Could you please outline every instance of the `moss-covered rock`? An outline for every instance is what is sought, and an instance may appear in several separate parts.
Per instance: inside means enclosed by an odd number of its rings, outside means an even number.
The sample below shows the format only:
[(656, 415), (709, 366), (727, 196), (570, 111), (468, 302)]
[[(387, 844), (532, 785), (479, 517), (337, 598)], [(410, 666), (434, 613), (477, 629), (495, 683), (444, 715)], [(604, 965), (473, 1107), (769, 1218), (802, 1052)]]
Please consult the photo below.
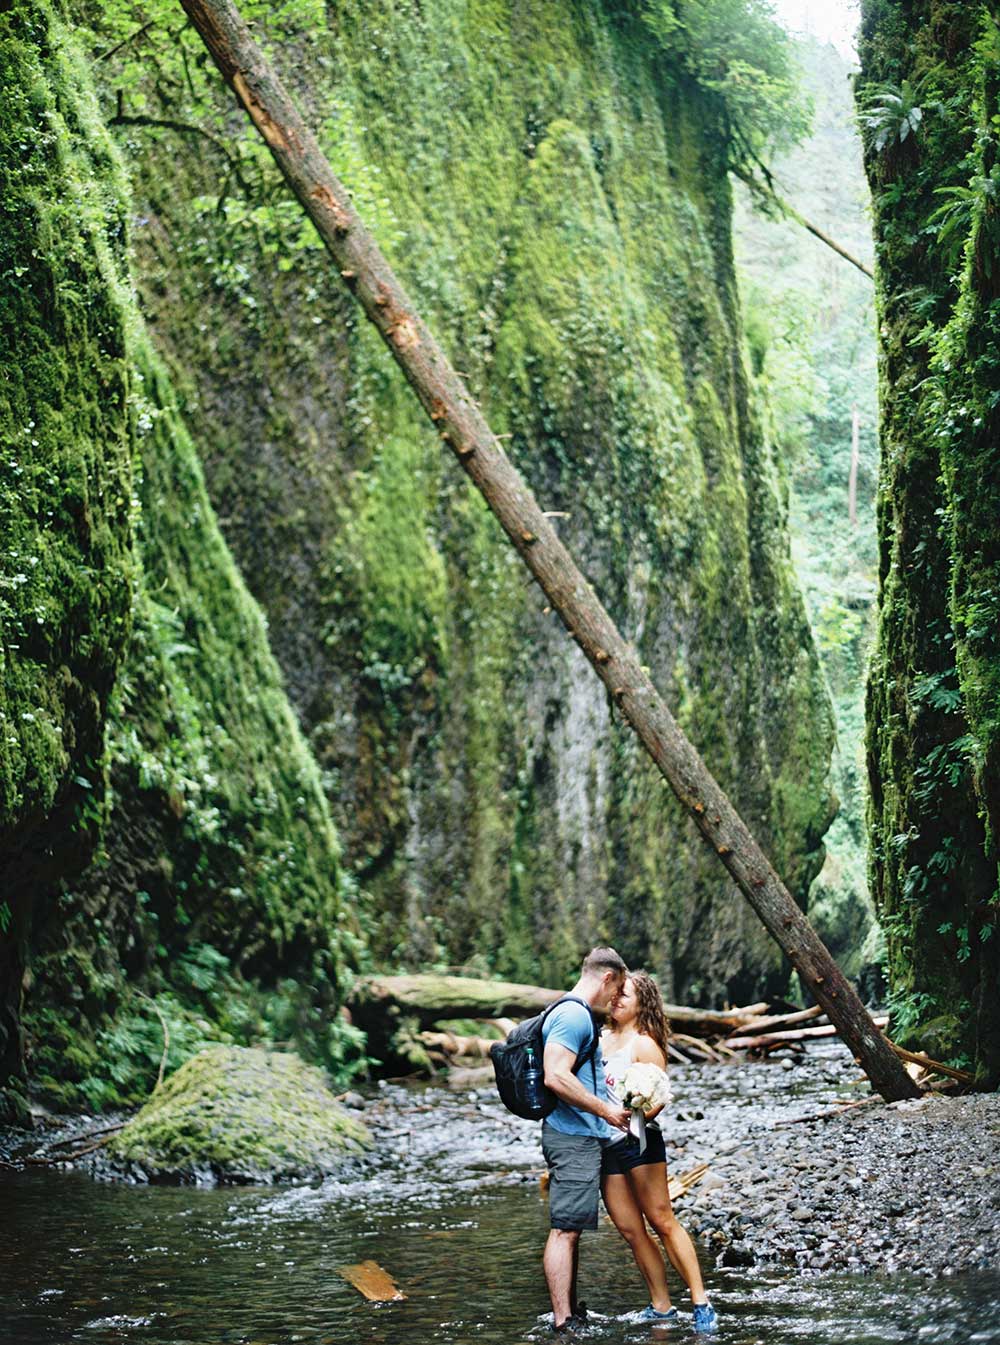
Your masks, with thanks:
[(372, 1141), (364, 1125), (336, 1102), (321, 1073), (295, 1056), (239, 1047), (218, 1047), (200, 1052), (177, 1070), (107, 1147), (108, 1158), (136, 1178), (157, 1182), (265, 1183), (314, 1178), (335, 1171), (347, 1155), (358, 1153)]

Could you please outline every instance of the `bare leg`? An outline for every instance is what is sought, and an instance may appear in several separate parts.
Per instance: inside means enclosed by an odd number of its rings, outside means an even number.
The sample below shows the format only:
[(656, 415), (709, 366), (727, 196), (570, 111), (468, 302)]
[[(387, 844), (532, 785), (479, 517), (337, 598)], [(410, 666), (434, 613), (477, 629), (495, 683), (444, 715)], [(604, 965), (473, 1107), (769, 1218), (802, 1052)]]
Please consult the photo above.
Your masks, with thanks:
[(678, 1222), (672, 1208), (666, 1179), (666, 1165), (661, 1163), (637, 1167), (628, 1174), (628, 1180), (635, 1199), (641, 1211), (662, 1240), (667, 1256), (688, 1287), (694, 1305), (708, 1302), (705, 1292), (696, 1250), (689, 1235)]
[(620, 1234), (630, 1246), (637, 1265), (647, 1285), (652, 1305), (657, 1311), (666, 1312), (671, 1306), (663, 1258), (647, 1232), (640, 1208), (625, 1176), (616, 1174), (603, 1177), (602, 1192), (606, 1208)]
[(572, 1315), (576, 1315), (578, 1310), (578, 1280), (580, 1240), (578, 1235), (573, 1246), (571, 1287), (570, 1285), (570, 1307)]
[(578, 1253), (579, 1231), (550, 1229), (543, 1256), (543, 1267), (554, 1314), (554, 1325), (560, 1326), (571, 1316), (571, 1296), (574, 1290), (574, 1263)]

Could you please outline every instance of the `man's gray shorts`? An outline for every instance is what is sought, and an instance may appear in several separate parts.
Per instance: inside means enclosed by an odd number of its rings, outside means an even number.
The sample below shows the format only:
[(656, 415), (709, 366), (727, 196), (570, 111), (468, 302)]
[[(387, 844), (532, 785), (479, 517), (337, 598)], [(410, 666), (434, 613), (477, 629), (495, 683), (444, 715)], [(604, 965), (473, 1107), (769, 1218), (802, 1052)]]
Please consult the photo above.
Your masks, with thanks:
[(553, 1229), (573, 1231), (597, 1227), (602, 1145), (597, 1136), (563, 1133), (544, 1123), (542, 1133), (543, 1154), (551, 1175), (549, 1194), (550, 1223)]

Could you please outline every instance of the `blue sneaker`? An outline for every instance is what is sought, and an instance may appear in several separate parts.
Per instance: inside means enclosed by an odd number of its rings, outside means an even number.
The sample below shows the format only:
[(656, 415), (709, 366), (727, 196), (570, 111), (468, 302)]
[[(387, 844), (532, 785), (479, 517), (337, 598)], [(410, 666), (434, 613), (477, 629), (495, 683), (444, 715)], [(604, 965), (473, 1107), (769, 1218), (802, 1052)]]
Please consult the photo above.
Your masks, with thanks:
[(716, 1312), (709, 1302), (693, 1306), (693, 1327), (696, 1332), (711, 1334), (718, 1332), (718, 1320)]
[(679, 1313), (676, 1307), (672, 1307), (665, 1312), (657, 1311), (653, 1305), (649, 1304), (645, 1309), (637, 1313), (634, 1320), (645, 1323), (661, 1323), (679, 1321)]

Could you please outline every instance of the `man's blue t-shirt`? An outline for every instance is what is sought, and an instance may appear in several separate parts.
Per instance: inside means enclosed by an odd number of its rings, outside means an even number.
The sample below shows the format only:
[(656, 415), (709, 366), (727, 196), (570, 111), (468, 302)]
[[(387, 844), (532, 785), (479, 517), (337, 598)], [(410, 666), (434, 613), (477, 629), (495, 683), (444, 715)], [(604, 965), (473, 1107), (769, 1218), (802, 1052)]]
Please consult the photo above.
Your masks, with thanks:
[[(595, 1028), (590, 1013), (580, 1002), (568, 1001), (560, 1004), (547, 1015), (542, 1027), (543, 1043), (556, 1042), (575, 1054), (586, 1055), (593, 1041)], [(602, 1118), (560, 1101), (545, 1122), (562, 1133), (592, 1135), (602, 1139), (610, 1138), (610, 1127)], [(573, 1071), (587, 1089), (602, 1099), (608, 1099), (599, 1045), (592, 1057), (582, 1061)]]

